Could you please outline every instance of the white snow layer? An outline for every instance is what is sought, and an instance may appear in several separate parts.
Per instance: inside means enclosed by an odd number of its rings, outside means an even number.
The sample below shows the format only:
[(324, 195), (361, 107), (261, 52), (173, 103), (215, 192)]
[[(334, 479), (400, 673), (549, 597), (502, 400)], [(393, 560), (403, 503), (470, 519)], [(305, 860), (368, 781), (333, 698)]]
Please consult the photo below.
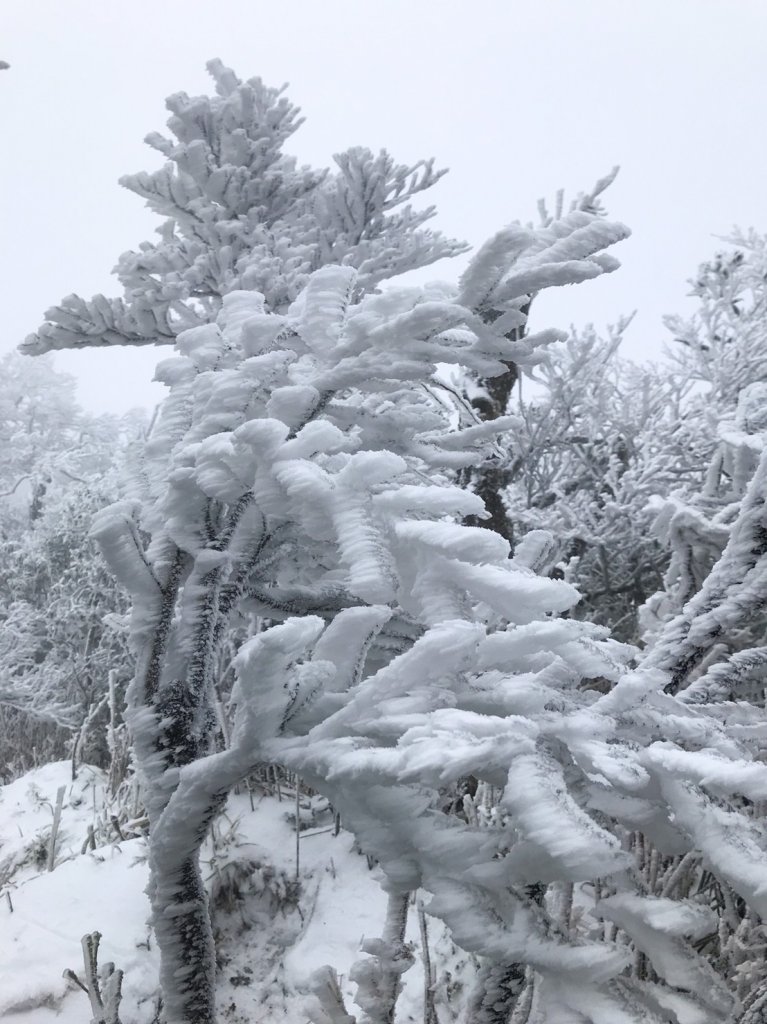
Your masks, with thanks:
[[(84, 765), (72, 783), (70, 762), (45, 765), (0, 790), (0, 1019), (11, 1024), (80, 1024), (92, 1014), (86, 994), (62, 976), (68, 967), (83, 981), (81, 936), (96, 930), (102, 933), (99, 963), (112, 960), (124, 973), (121, 1019), (125, 1024), (150, 1024), (156, 1014), (157, 952), (149, 928), (149, 901), (144, 892), (148, 877), (145, 840), (136, 838), (80, 853), (88, 829), (103, 806), (104, 774)], [(380, 935), (386, 912), (386, 896), (347, 832), (335, 836), (325, 819), (300, 834), (299, 895), (294, 899), (295, 860), (294, 793), (283, 790), (281, 802), (275, 795), (253, 793), (255, 812), (247, 794), (232, 796), (218, 831), (227, 831), (215, 862), (208, 843), (203, 853), (203, 868), (212, 888), (241, 867), (239, 883), (246, 900), (234, 909), (213, 910), (219, 937), (219, 1015), (222, 1022), (306, 1024), (307, 978), (316, 969), (330, 963), (339, 973), (342, 992), (350, 1010), (356, 988), (349, 980), (351, 965), (359, 959), (362, 940)], [(417, 920), (411, 911), (407, 937), (416, 945), (417, 965), (407, 974), (398, 1013), (419, 1013), (422, 988)], [(61, 785), (65, 790), (55, 868), (47, 872), (46, 859), (56, 793)], [(429, 922), (436, 939), (443, 928), (436, 922)], [(312, 809), (302, 805), (302, 817), (312, 817)]]

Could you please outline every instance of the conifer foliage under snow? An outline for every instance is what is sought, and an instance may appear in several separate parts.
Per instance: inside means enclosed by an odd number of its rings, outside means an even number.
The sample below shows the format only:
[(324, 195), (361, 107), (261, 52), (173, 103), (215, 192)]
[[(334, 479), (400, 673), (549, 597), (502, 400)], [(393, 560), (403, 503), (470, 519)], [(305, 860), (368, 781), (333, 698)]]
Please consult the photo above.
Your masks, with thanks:
[(408, 200), (436, 183), (445, 171), (435, 171), (432, 160), (409, 165), (397, 164), (385, 150), (376, 155), (359, 146), (337, 156), (335, 172), (301, 166), (281, 148), (302, 123), (298, 109), (277, 89), (265, 86), (258, 77), (243, 82), (217, 59), (207, 64), (216, 84), (216, 96), (190, 97), (182, 92), (168, 98), (170, 139), (154, 131), (145, 140), (168, 160), (159, 171), (124, 176), (120, 183), (146, 200), (148, 207), (165, 218), (158, 243), (143, 242), (138, 251), (122, 254), (115, 269), (126, 297), (112, 299), (99, 295), (88, 301), (72, 294), (46, 313), (47, 322), (21, 346), (31, 354), (62, 348), (124, 344), (172, 344), (181, 331), (213, 320), (226, 293), (241, 288), (261, 291), (268, 310), (284, 312), (317, 268), (328, 263), (349, 265), (358, 269), (358, 288), (369, 290), (383, 280), (463, 251), (467, 247), (423, 226), (434, 215), (433, 207), (415, 211)]
[[(198, 850), (229, 788), (265, 758), (278, 737), (340, 714), (342, 722), (357, 711), (349, 696), (367, 675), (390, 673), (396, 706), (400, 655), (420, 661), (452, 622), (462, 664), (486, 627), (529, 623), (575, 603), (570, 586), (537, 577), (522, 554), (514, 564), (503, 539), (455, 521), (484, 514), (480, 499), (451, 485), (448, 473), (474, 463), (510, 421), (482, 424), (446, 403), (434, 386), (436, 363), (456, 363), (485, 379), (504, 373), (509, 362), (529, 362), (557, 331), (515, 339), (532, 292), (609, 273), (618, 263), (603, 250), (627, 235), (626, 228), (579, 209), (535, 232), (512, 226), (492, 238), (470, 263), (456, 294), (446, 286), (365, 293), (385, 278), (459, 250), (421, 225), (432, 212), (414, 213), (405, 201), (437, 180), (430, 163), (407, 168), (357, 149), (339, 158), (335, 176), (299, 168), (280, 149), (296, 125), (296, 109), (257, 80), (244, 83), (213, 61), (218, 97), (169, 100), (177, 144), (150, 135), (149, 139), (170, 161), (161, 171), (124, 180), (166, 216), (161, 245), (149, 245), (119, 261), (127, 300), (66, 300), (25, 347), (31, 352), (71, 345), (178, 341), (178, 355), (157, 368), (169, 391), (128, 497), (100, 514), (93, 529), (114, 572), (133, 597), (131, 637), (138, 668), (127, 698), (136, 758), (150, 824), (150, 892), (160, 950), (164, 1012), (169, 1023), (214, 1019), (215, 957)], [(246, 631), (255, 614), (261, 630), (239, 653), (235, 719), (228, 748), (213, 750), (225, 645), (233, 625)], [(452, 689), (438, 671), (428, 689)], [(398, 880), (400, 904), (412, 879)], [(399, 933), (395, 898), (390, 938)]]

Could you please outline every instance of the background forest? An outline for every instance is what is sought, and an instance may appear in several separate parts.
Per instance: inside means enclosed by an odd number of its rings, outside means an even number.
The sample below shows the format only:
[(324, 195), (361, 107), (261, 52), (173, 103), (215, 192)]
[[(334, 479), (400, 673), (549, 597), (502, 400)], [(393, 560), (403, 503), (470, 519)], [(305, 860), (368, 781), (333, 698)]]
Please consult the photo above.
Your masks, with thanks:
[[(494, 233), (445, 284), (396, 279), (467, 250), (434, 228), (436, 211), (417, 202), (443, 175), (430, 159), (409, 165), (357, 146), (337, 156), (333, 168), (305, 167), (284, 151), (300, 120), (286, 94), (210, 61), (215, 95), (169, 97), (169, 135), (148, 135), (164, 166), (121, 179), (162, 219), (156, 238), (118, 259), (119, 298), (67, 296), (2, 366), (0, 479), (0, 865), (3, 978), (0, 1012), (20, 1023), (91, 1018), (104, 1024), (212, 1024), (213, 1020), (380, 1024), (419, 1019), (426, 1024), (757, 1024), (767, 1019), (765, 680), (767, 424), (766, 238), (752, 231), (735, 234), (692, 274), (693, 313), (667, 318), (668, 354), (657, 364), (629, 362), (620, 352), (628, 317), (601, 334), (590, 326), (565, 332), (536, 321), (543, 295), (621, 271), (615, 254), (630, 233), (610, 209), (614, 172), (570, 199), (561, 194)], [(72, 380), (52, 367), (50, 351), (166, 345), (157, 373), (167, 395), (153, 416), (90, 416), (76, 405)]]

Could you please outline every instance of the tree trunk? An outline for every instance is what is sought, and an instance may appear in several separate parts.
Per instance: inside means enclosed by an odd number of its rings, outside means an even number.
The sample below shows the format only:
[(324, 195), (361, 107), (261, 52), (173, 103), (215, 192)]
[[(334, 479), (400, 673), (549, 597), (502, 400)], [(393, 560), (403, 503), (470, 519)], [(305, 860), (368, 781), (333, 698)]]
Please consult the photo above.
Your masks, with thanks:
[[(506, 539), (513, 546), (514, 538), (513, 523), (507, 511), (503, 495), (510, 482), (508, 456), (502, 466), (483, 466), (469, 473), (468, 478), (478, 496), (482, 498), (490, 515), (490, 519), (466, 518), (466, 525), (483, 527), (494, 531)], [(482, 421), (494, 420), (506, 414), (513, 389), (519, 378), (518, 367), (514, 362), (507, 362), (507, 372), (496, 377), (479, 381), (487, 396), (475, 399), (471, 402)], [(521, 340), (525, 334), (524, 326), (508, 332), (507, 337), (514, 342)], [(491, 310), (483, 315), (490, 324), (501, 314)], [(520, 310), (525, 316), (529, 315), (532, 298)]]
[[(128, 690), (129, 724), (133, 735), (134, 753), (150, 827), (148, 836), (150, 879), (148, 889), (152, 910), (152, 921), (160, 953), (160, 974), (164, 1024), (215, 1024), (215, 991), (216, 959), (207, 897), (199, 865), (199, 852), (215, 814), (221, 809), (227, 790), (205, 786), (205, 770), (198, 760), (204, 757), (208, 743), (205, 709), (207, 687), (202, 683), (193, 689), (182, 679), (163, 681), (163, 672), (172, 638), (178, 597), (185, 578), (187, 561), (178, 551), (164, 588), (153, 629), (145, 637), (134, 679)], [(202, 604), (210, 594), (202, 592)]]
[(393, 1024), (397, 999), (401, 991), (401, 976), (413, 963), (413, 956), (405, 941), (410, 892), (389, 894), (386, 918), (382, 937), (364, 941), (362, 951), (371, 955), (372, 959), (357, 961), (353, 966), (349, 977), (359, 985), (355, 1001), (365, 1012), (364, 1024)]
[(180, 859), (176, 865), (160, 864), (150, 848), (150, 862), (153, 880), (150, 889), (155, 934), (161, 954), (160, 975), (165, 1021), (169, 1024), (215, 1024), (216, 956), (209, 914), (207, 897), (199, 866), (199, 849)]
[(158, 819), (150, 829), (149, 844), (150, 884), (148, 890), (152, 907), (154, 929), (160, 951), (160, 974), (165, 1024), (215, 1024), (216, 956), (206, 891), (200, 870), (199, 853), (213, 820), (223, 807), (232, 784), (242, 774), (242, 761), (230, 750), (182, 768), (179, 782)]

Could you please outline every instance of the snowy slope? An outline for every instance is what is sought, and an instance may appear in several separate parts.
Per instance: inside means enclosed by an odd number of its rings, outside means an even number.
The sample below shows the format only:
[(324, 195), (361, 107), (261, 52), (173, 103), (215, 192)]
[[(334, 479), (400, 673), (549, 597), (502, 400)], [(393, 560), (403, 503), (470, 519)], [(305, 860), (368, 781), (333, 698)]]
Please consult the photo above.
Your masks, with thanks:
[[(81, 1024), (91, 1013), (86, 994), (61, 976), (66, 967), (83, 977), (80, 941), (85, 932), (101, 931), (101, 960), (111, 960), (125, 972), (121, 1018), (124, 1024), (151, 1024), (156, 1012), (157, 955), (147, 922), (149, 913), (144, 839), (134, 838), (80, 853), (89, 826), (100, 812), (104, 794), (104, 778), (95, 768), (81, 767), (73, 784), (68, 761), (42, 767), (0, 790), (0, 869), (4, 883), (0, 900), (0, 1018), (15, 1024)], [(317, 802), (302, 798), (299, 879), (296, 887), (295, 793), (283, 788), (280, 794), (255, 791), (232, 797), (202, 857), (212, 896), (220, 966), (219, 992), (221, 1021), (254, 1024), (278, 1019), (289, 1024), (305, 1024), (306, 978), (317, 968), (328, 963), (338, 971), (348, 1010), (355, 1012), (349, 970), (359, 954), (361, 938), (379, 935), (387, 903), (365, 858), (356, 853), (349, 833), (334, 835), (329, 813)], [(423, 981), (416, 916), (413, 910), (408, 931), (417, 955), (397, 1010), (400, 1022), (421, 1019)], [(57, 789), (66, 786), (56, 867), (48, 873), (45, 860)], [(435, 938), (442, 930), (431, 922)]]
[[(152, 1013), (139, 1014), (139, 1003), (154, 999), (156, 963), (153, 951), (147, 948), (148, 901), (143, 891), (147, 881), (144, 840), (133, 839), (81, 853), (89, 828), (97, 823), (105, 800), (103, 772), (82, 765), (73, 783), (69, 761), (46, 765), (0, 789), (0, 877), (4, 894), (0, 904), (0, 1018), (32, 1024), (53, 1020), (66, 1024), (82, 1021), (90, 1010), (86, 995), (62, 977), (66, 967), (82, 975), (81, 937), (95, 930), (102, 932), (102, 960), (112, 960), (126, 972), (125, 1022), (151, 1020)], [(48, 872), (46, 862), (57, 790), (65, 786), (54, 871)]]

